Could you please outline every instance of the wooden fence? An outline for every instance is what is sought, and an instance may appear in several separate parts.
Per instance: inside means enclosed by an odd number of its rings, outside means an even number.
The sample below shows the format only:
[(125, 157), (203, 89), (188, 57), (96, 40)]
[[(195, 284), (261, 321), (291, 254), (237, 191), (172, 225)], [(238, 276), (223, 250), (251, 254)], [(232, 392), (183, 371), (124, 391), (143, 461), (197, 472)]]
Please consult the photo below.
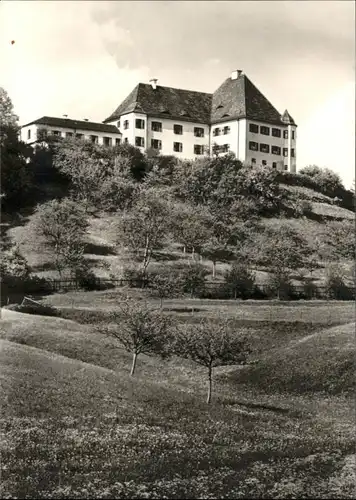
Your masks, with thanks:
[[(126, 286), (134, 286), (138, 288), (149, 288), (149, 281), (147, 280), (139, 282), (134, 280), (120, 279), (96, 278), (93, 289), (104, 289), (121, 287)], [(79, 290), (84, 288), (79, 280), (72, 279), (60, 280), (50, 279), (48, 282), (48, 286), (52, 292)], [(308, 295), (309, 298), (327, 298), (327, 290), (325, 286), (314, 286), (308, 293), (304, 285), (299, 284), (292, 286), (295, 295)], [(208, 281), (209, 282), (205, 282), (205, 294), (218, 295), (225, 292), (225, 293), (229, 294), (229, 289), (225, 283)], [(256, 288), (266, 295), (270, 289), (269, 285), (261, 283), (256, 283)], [(348, 293), (351, 299), (356, 296), (356, 287), (348, 287)], [(233, 288), (230, 288), (230, 298), (234, 298), (234, 292)]]

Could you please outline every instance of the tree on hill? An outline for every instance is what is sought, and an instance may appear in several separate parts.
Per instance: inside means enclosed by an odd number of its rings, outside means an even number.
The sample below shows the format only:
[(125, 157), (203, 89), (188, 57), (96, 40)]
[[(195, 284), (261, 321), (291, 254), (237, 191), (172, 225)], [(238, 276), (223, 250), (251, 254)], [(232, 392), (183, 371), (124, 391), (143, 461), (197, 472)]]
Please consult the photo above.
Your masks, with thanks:
[(175, 204), (173, 211), (172, 223), (172, 234), (175, 241), (183, 246), (185, 254), (187, 248), (191, 249), (193, 259), (195, 251), (196, 252), (200, 253), (200, 250), (205, 243), (207, 243), (212, 235), (211, 230), (209, 226), (210, 222), (210, 215), (204, 207), (196, 206), (194, 207), (187, 203), (178, 203)]
[[(117, 148), (108, 148), (104, 146), (74, 139), (67, 139), (57, 142), (54, 148), (54, 154), (53, 163), (56, 169), (70, 179), (73, 196), (88, 208), (101, 209), (109, 211), (121, 210), (129, 206), (134, 196), (137, 183), (131, 174), (132, 160), (128, 154), (121, 154)], [(124, 153), (128, 153), (125, 148)]]
[(39, 246), (50, 251), (53, 256), (55, 267), (61, 279), (65, 269), (70, 269), (72, 273), (83, 267), (84, 241), (84, 237), (88, 224), (84, 210), (75, 202), (69, 199), (64, 199), (60, 201), (53, 200), (37, 207), (33, 218), (29, 227), (29, 232), (36, 241)]
[(304, 175), (312, 178), (321, 188), (324, 192), (332, 193), (338, 190), (343, 190), (345, 189), (342, 181), (339, 175), (328, 168), (322, 168), (315, 165), (310, 165), (301, 169), (299, 172), (300, 175)]
[(255, 236), (255, 244), (250, 250), (251, 257), (259, 264), (266, 266), (273, 275), (273, 284), (276, 288), (279, 299), (282, 288), (289, 285), (291, 275), (293, 271), (298, 271), (300, 267), (305, 267), (311, 254), (311, 250), (306, 240), (296, 231), (288, 225), (284, 224), (279, 227), (266, 227), (262, 234)]
[(355, 221), (331, 221), (326, 223), (326, 243), (330, 250), (330, 257), (336, 260), (346, 259), (349, 260), (354, 260), (356, 255), (355, 225)]
[(231, 153), (223, 157), (214, 158), (210, 157), (206, 157), (193, 161), (180, 162), (175, 169), (173, 181), (177, 198), (183, 201), (192, 203), (194, 205), (199, 205), (207, 207), (211, 209), (213, 205), (230, 204), (236, 197), (239, 193), (236, 187), (236, 177), (238, 172), (242, 167), (242, 163), (235, 158)]
[(140, 354), (155, 354), (165, 358), (170, 355), (169, 345), (170, 343), (170, 331), (172, 327), (172, 322), (171, 318), (163, 315), (162, 312), (153, 309), (132, 299), (128, 299), (124, 302), (119, 304), (120, 308), (118, 311), (112, 311), (105, 323), (99, 325), (99, 331), (115, 338), (124, 348), (128, 352), (132, 354), (132, 362), (130, 376), (134, 375), (137, 359)]
[(249, 268), (247, 259), (239, 259), (234, 262), (229, 270), (225, 272), (225, 283), (233, 293), (235, 298), (240, 297), (244, 299), (251, 297), (252, 293), (255, 283), (255, 276), (253, 272)]
[(20, 140), (18, 135), (19, 133), (18, 118), (13, 111), (13, 105), (10, 98), (5, 90), (0, 87), (0, 147), (1, 169), (1, 203), (4, 210), (9, 211), (22, 208), (26, 203), (30, 203), (33, 189), (33, 177), (26, 163), (27, 159), (31, 157), (32, 149)]
[(165, 193), (161, 190), (151, 189), (141, 189), (136, 201), (131, 208), (119, 215), (115, 227), (117, 235), (117, 243), (127, 248), (141, 259), (141, 269), (143, 278), (145, 277), (148, 266), (155, 251), (162, 247), (167, 237), (171, 227), (171, 209), (170, 202), (165, 199)]
[(219, 321), (209, 319), (196, 324), (186, 324), (178, 328), (176, 332), (172, 350), (176, 355), (185, 358), (190, 359), (207, 369), (207, 378), (208, 384), (207, 399), (207, 403), (211, 403), (213, 370), (216, 367), (243, 364), (246, 362), (251, 351), (250, 350), (246, 337), (236, 331), (229, 320), (218, 319)]

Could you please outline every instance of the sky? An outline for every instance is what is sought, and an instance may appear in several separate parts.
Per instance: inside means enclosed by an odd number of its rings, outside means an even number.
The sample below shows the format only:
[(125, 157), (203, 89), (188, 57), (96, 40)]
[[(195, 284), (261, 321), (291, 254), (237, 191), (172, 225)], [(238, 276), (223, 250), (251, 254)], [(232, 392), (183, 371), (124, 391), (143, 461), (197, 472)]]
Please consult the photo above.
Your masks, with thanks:
[(236, 69), (241, 69), (282, 114), (286, 107), (298, 125), (297, 169), (313, 163), (340, 173), (346, 187), (350, 187), (355, 175), (355, 6), (353, 0), (333, 1), (170, 1), (40, 1), (2, 0), (0, 4), (0, 85), (8, 91), (21, 125), (45, 115), (104, 121), (138, 83), (157, 77), (159, 85), (209, 92), (213, 92)]

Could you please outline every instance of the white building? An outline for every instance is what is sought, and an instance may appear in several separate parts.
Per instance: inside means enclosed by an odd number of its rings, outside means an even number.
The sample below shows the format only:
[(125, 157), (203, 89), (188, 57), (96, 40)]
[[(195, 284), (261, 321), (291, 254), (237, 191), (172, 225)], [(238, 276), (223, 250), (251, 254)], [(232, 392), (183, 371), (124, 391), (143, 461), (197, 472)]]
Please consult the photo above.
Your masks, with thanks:
[(235, 70), (213, 94), (158, 86), (156, 80), (151, 80), (150, 84), (139, 83), (129, 95), (104, 122), (117, 127), (122, 133), (122, 141), (135, 145), (144, 151), (150, 148), (156, 149), (165, 155), (175, 155), (183, 159), (193, 159), (201, 155), (214, 152), (221, 153), (233, 152), (239, 160), (253, 164), (267, 165), (274, 168), (296, 172), (296, 130), (297, 126), (287, 110), (281, 115), (241, 70)]
[(21, 127), (20, 136), (21, 140), (28, 144), (33, 145), (40, 141), (43, 136), (51, 135), (59, 137), (76, 137), (76, 138), (90, 141), (94, 143), (110, 146), (114, 146), (121, 143), (121, 133), (115, 125), (92, 122), (85, 120), (74, 120), (66, 118), (60, 118), (44, 116)]

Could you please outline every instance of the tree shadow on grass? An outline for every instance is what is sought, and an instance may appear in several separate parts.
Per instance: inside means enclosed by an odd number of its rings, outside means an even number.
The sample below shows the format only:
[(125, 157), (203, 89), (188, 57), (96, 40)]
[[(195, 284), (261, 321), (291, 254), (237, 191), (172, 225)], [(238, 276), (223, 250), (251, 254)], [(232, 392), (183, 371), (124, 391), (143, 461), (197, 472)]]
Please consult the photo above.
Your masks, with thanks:
[(84, 253), (87, 254), (106, 256), (110, 256), (116, 255), (116, 254), (115, 250), (111, 247), (106, 245), (101, 245), (90, 242), (87, 242), (86, 244), (85, 242)]

